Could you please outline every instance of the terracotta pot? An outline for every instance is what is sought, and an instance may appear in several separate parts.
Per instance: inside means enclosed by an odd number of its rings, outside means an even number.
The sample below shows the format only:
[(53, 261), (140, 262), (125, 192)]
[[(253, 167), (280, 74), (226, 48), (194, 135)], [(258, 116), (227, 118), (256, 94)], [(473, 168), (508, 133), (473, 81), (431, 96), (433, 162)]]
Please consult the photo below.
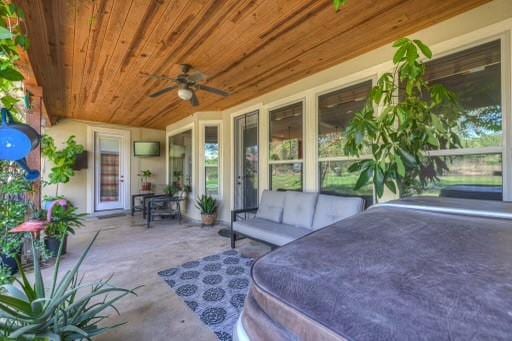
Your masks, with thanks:
[(202, 220), (202, 224), (205, 225), (214, 225), (216, 221), (217, 215), (216, 213), (210, 214), (206, 214), (202, 213), (201, 216)]
[(151, 191), (152, 187), (152, 186), (151, 182), (143, 182), (141, 186), (141, 190), (144, 191)]

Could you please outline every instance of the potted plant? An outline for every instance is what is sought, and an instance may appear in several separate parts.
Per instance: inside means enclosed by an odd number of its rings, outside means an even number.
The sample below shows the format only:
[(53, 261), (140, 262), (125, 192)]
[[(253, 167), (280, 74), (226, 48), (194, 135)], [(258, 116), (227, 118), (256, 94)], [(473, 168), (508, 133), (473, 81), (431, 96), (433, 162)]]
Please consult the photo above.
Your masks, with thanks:
[(151, 191), (152, 187), (152, 183), (147, 180), (154, 174), (149, 170), (142, 170), (140, 174), (137, 175), (141, 178), (141, 191), (145, 191), (147, 192)]
[(43, 184), (48, 185), (55, 185), (55, 197), (59, 197), (59, 185), (61, 184), (68, 183), (75, 174), (74, 167), (77, 159), (84, 151), (84, 147), (76, 142), (74, 135), (70, 136), (65, 142), (65, 147), (59, 150), (56, 145), (54, 139), (48, 135), (43, 135), (41, 142), (41, 152), (44, 157), (53, 163), (53, 165), (48, 176), (48, 180)]
[(85, 214), (77, 213), (77, 208), (70, 203), (64, 200), (60, 200), (53, 204), (48, 211), (47, 224), (45, 231), (45, 236), (44, 240), (45, 246), (51, 256), (56, 257), (61, 244), (63, 242), (62, 253), (65, 254), (67, 249), (67, 238), (70, 233), (74, 234), (76, 228), (83, 226), (83, 219)]
[(11, 162), (1, 161), (0, 164), (0, 264), (5, 268), (9, 269), (12, 274), (16, 273), (19, 270), (15, 259), (20, 256), (23, 242), (21, 236), (10, 234), (9, 230), (21, 224), (25, 219), (29, 205), (28, 204), (28, 197), (32, 190), (31, 184), (24, 178), (23, 171), (15, 164)]
[(215, 224), (217, 216), (216, 212), (217, 208), (216, 200), (212, 196), (206, 195), (202, 195), (201, 197), (197, 198), (196, 203), (196, 208), (200, 209), (201, 214), (202, 224), (211, 226)]
[[(7, 284), (0, 286), (0, 313), (1, 318), (0, 339), (19, 340), (90, 340), (98, 335), (103, 334), (123, 324), (122, 323), (111, 326), (105, 326), (105, 320), (109, 317), (107, 312), (108, 308), (119, 313), (113, 304), (128, 295), (134, 295), (137, 288), (130, 290), (119, 288), (112, 285), (109, 279), (86, 284), (82, 282), (83, 277), (78, 272), (82, 263), (97, 237), (98, 231), (76, 264), (59, 279), (59, 273), (62, 247), (59, 251), (54, 268), (52, 283), (44, 283), (40, 263), (39, 251), (32, 238), (32, 250), (34, 269), (34, 279), (32, 284), (28, 279), (23, 269), (20, 269), (20, 278), (16, 284)], [(90, 292), (85, 292), (89, 288)]]
[[(346, 155), (358, 157), (369, 154), (369, 158), (354, 163), (348, 170), (360, 173), (355, 188), (356, 190), (369, 183), (373, 183), (378, 199), (383, 196), (385, 186), (392, 192), (405, 196), (421, 191), (430, 183), (438, 180), (437, 175), (440, 171), (448, 169), (446, 163), (441, 157), (429, 157), (428, 150), (457, 148), (461, 145), (456, 133), (457, 121), (460, 111), (456, 96), (441, 85), (431, 85), (424, 79), (425, 65), (421, 59), (433, 57), (430, 49), (420, 41), (404, 38), (395, 42), (393, 46), (397, 49), (393, 57), (394, 71), (381, 76), (371, 91), (367, 103), (361, 112), (357, 112), (347, 128), (347, 141), (344, 148)], [(381, 108), (381, 113), (377, 116), (375, 112), (376, 108)]]

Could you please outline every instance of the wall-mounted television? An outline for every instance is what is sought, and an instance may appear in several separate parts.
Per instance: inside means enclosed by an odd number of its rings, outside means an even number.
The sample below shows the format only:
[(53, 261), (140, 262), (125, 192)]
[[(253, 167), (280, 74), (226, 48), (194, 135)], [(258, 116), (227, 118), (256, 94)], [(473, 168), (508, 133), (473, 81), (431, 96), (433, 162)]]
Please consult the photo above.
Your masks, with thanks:
[(156, 141), (136, 141), (132, 144), (134, 144), (134, 156), (143, 157), (147, 157), (160, 156), (160, 142)]

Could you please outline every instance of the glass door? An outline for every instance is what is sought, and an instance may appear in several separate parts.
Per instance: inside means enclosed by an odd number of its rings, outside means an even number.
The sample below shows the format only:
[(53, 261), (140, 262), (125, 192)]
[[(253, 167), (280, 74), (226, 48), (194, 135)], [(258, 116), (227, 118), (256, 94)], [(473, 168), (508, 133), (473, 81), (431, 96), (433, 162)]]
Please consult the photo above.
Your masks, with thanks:
[(171, 185), (175, 191), (185, 191), (190, 192), (192, 183), (192, 162), (193, 158), (192, 151), (192, 130), (189, 130), (169, 137), (169, 175), (168, 177), (170, 186)]
[(234, 203), (235, 209), (258, 207), (258, 165), (259, 161), (258, 126), (258, 111), (235, 117), (234, 124), (235, 168), (234, 171), (235, 178), (234, 189)]
[(124, 199), (124, 173), (122, 169), (123, 162), (122, 157), (122, 137), (114, 135), (99, 133), (95, 133), (95, 211), (118, 209), (122, 209), (124, 206), (123, 197)]

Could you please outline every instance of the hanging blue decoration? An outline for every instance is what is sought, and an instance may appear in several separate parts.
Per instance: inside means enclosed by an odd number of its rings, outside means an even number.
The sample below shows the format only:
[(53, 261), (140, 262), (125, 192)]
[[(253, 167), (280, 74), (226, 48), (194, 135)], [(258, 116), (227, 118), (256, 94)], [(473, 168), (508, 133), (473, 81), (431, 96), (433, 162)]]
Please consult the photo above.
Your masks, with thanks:
[(1, 112), (2, 123), (0, 127), (0, 160), (15, 161), (20, 167), (26, 171), (26, 179), (30, 181), (34, 181), (38, 179), (40, 175), (39, 171), (29, 169), (26, 160), (31, 151), (37, 147), (40, 141), (40, 135), (31, 126), (24, 124), (15, 122), (10, 111), (2, 107)]

